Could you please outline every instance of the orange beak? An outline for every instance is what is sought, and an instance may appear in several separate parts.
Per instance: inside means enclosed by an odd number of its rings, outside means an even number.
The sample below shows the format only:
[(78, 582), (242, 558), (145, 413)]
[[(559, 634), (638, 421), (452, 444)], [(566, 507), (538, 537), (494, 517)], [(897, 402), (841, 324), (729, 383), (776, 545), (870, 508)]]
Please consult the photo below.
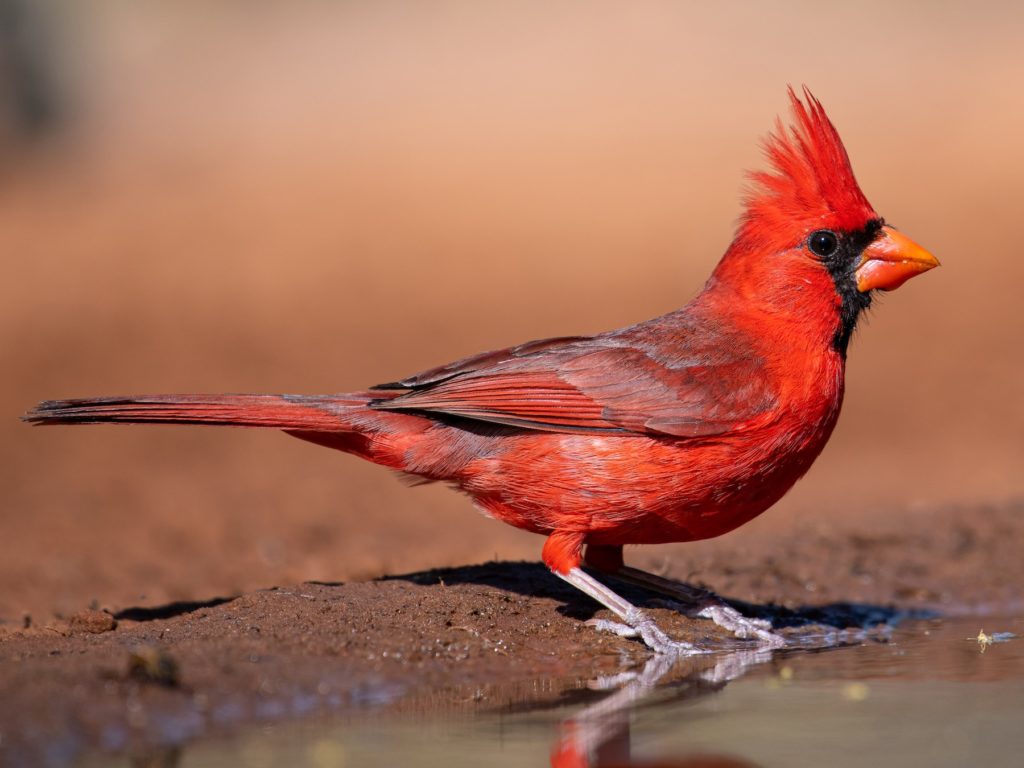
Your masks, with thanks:
[(864, 292), (874, 289), (891, 290), (897, 288), (913, 276), (939, 266), (939, 262), (933, 255), (909, 238), (888, 226), (884, 226), (879, 236), (864, 251), (860, 262), (855, 271), (858, 290)]

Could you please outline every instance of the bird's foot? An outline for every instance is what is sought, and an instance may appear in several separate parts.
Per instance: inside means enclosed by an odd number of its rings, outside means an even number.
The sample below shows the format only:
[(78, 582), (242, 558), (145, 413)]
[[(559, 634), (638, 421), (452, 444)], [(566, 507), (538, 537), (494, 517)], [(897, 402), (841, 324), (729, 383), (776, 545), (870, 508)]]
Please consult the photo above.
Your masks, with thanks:
[(659, 628), (652, 618), (639, 609), (633, 608), (624, 617), (624, 623), (602, 619), (593, 619), (585, 622), (599, 631), (607, 631), (626, 638), (637, 638), (643, 641), (654, 653), (678, 656), (696, 655), (711, 652), (685, 642), (672, 640)]
[(760, 646), (768, 648), (781, 648), (786, 646), (786, 639), (772, 631), (772, 625), (768, 620), (747, 618), (734, 608), (719, 600), (709, 600), (695, 615), (710, 619), (717, 625), (730, 632), (739, 638), (757, 640)]
[(710, 590), (695, 587), (637, 569), (623, 566), (613, 574), (616, 578), (638, 586), (656, 591), (669, 598), (660, 602), (686, 615), (711, 619), (714, 623), (742, 639), (756, 640), (759, 646), (765, 648), (780, 648), (786, 645), (785, 638), (773, 632), (772, 624), (767, 620), (747, 618)]

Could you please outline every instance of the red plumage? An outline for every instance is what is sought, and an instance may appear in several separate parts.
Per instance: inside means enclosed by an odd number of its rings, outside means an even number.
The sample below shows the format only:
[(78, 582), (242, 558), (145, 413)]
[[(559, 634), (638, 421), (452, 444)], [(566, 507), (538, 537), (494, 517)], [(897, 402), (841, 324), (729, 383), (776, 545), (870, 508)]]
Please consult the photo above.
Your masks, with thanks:
[(806, 105), (790, 90), (796, 125), (788, 130), (780, 124), (765, 144), (772, 171), (755, 173), (737, 235), (700, 295), (681, 310), (630, 327), (594, 336), (549, 339), (473, 356), (367, 392), (324, 396), (194, 395), (96, 399), (43, 403), (25, 418), (36, 423), (131, 422), (188, 423), (271, 427), (426, 479), (445, 481), (467, 493), (479, 507), (502, 521), (549, 537), (542, 556), (549, 567), (606, 604), (658, 650), (677, 650), (633, 607), (580, 571), (586, 546), (590, 565), (622, 573), (622, 545), (695, 540), (720, 535), (750, 520), (780, 499), (818, 456), (836, 424), (843, 398), (846, 344), (859, 312), (869, 304), (871, 290), (894, 288), (910, 276), (936, 265), (934, 258), (881, 222), (856, 183), (845, 149), (820, 104), (805, 89)]

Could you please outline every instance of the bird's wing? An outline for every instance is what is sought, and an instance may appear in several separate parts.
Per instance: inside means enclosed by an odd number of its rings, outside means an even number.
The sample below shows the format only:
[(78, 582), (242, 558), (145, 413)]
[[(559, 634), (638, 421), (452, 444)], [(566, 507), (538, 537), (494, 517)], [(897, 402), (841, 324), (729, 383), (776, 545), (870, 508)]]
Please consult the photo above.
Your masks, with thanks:
[(592, 337), (576, 336), (566, 336), (535, 340), (507, 348), (480, 353), (446, 364), (426, 370), (401, 380), (378, 385), (371, 388), (377, 390), (416, 389), (439, 383), (458, 375), (484, 369), (491, 365), (507, 362), (514, 359), (534, 355), (540, 352), (590, 340)]
[(373, 403), (378, 408), (458, 417), (536, 430), (566, 432), (619, 432), (686, 437), (707, 437), (740, 429), (758, 419), (775, 405), (776, 397), (765, 375), (762, 361), (737, 345), (714, 344), (693, 350), (693, 341), (667, 353), (657, 344), (617, 337), (549, 339), (485, 354), (431, 370), (386, 387), (405, 387), (412, 391)]

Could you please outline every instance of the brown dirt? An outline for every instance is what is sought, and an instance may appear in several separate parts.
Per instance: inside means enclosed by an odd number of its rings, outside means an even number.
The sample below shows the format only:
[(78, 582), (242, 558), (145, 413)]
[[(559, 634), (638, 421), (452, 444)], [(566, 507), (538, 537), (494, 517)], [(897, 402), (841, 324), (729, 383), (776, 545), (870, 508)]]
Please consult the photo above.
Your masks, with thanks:
[[(155, 744), (178, 743), (243, 723), (353, 709), (400, 710), (410, 701), (436, 711), (497, 705), (495, 695), (468, 696), (468, 686), (483, 690), (500, 682), (500, 697), (552, 698), (590, 678), (639, 664), (648, 655), (639, 643), (595, 632), (583, 620), (611, 616), (535, 564), (493, 563), (341, 584), (308, 583), (154, 607), (110, 606), (24, 627), (0, 626), (0, 743), (14, 765), (50, 750), (63, 750), (66, 758), (84, 749), (131, 750)], [(1022, 506), (906, 510), (867, 528), (854, 524), (804, 526), (751, 547), (721, 544), (699, 561), (701, 579), (731, 597), (744, 612), (769, 618), (789, 637), (802, 637), (820, 625), (859, 629), (926, 613), (1008, 615), (1024, 608), (1014, 586), (1024, 577), (1018, 546)], [(653, 603), (649, 609), (672, 636), (704, 645), (736, 646), (707, 621), (694, 620)], [(646, 603), (644, 593), (623, 589), (632, 599)]]

